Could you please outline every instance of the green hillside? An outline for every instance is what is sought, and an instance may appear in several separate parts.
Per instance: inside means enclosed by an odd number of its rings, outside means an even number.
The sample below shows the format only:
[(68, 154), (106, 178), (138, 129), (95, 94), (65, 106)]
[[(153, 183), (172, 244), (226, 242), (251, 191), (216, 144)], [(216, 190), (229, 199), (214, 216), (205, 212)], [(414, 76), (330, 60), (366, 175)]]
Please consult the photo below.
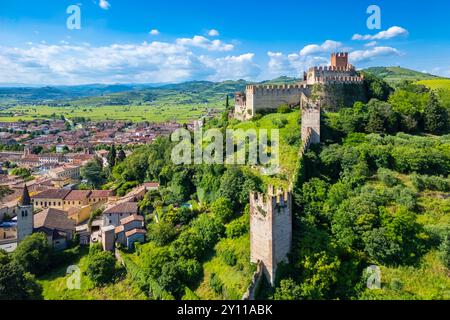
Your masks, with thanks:
[(363, 71), (374, 75), (379, 77), (392, 84), (399, 82), (403, 80), (410, 80), (415, 81), (431, 79), (437, 79), (438, 77), (434, 75), (420, 72), (400, 67), (372, 67), (363, 70)]

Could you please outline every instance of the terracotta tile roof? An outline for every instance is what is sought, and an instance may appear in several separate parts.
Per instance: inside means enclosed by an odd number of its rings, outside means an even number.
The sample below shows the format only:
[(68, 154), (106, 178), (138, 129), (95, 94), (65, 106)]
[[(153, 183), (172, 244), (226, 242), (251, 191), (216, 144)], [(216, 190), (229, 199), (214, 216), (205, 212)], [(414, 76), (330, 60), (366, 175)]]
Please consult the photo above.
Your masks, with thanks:
[(91, 195), (90, 193), (89, 198), (106, 198), (112, 195), (110, 190), (92, 190)]
[(68, 218), (68, 213), (61, 210), (50, 208), (34, 215), (34, 228), (39, 229), (37, 228), (42, 228), (64, 230), (75, 230), (75, 222)]
[(68, 195), (71, 190), (61, 189), (48, 189), (50, 190), (46, 190), (32, 197), (34, 199), (58, 199), (62, 200)]
[(75, 200), (79, 201), (87, 199), (91, 192), (92, 191), (86, 190), (71, 190), (69, 194), (66, 196), (64, 200)]
[(146, 182), (148, 183), (144, 183), (143, 186), (145, 186), (147, 188), (159, 188), (160, 186), (161, 185), (157, 182)]
[(123, 202), (125, 203), (121, 203), (109, 208), (104, 211), (104, 214), (117, 214), (124, 213), (133, 214), (137, 214), (138, 212), (138, 204), (135, 202)]
[(125, 233), (125, 236), (128, 237), (129, 237), (135, 234), (146, 234), (146, 231), (144, 229), (140, 229), (136, 228), (134, 229), (133, 229)]
[(124, 226), (122, 225), (115, 228), (115, 233), (117, 234), (124, 231)]
[(139, 215), (132, 215), (120, 220), (120, 223), (123, 225), (125, 225), (131, 222), (136, 221), (144, 221), (144, 217)]

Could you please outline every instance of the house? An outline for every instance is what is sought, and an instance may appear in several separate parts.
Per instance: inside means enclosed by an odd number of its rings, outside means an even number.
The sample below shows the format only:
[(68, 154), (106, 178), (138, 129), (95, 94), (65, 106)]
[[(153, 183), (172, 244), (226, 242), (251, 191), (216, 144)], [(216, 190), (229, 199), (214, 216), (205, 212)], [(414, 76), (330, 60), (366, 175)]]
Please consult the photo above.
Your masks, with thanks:
[(126, 244), (128, 249), (132, 249), (134, 246), (135, 242), (141, 242), (141, 243), (145, 241), (145, 237), (146, 231), (143, 229), (133, 229), (125, 233), (127, 243), (126, 241)]
[(76, 180), (80, 179), (80, 175), (81, 167), (76, 165), (63, 165), (50, 170), (49, 169), (48, 175), (52, 178), (58, 180)]
[(103, 213), (103, 226), (113, 225), (117, 227), (121, 225), (121, 221), (122, 219), (133, 215), (137, 215), (139, 210), (138, 209), (138, 203), (134, 202), (125, 202), (113, 205), (106, 209)]
[[(145, 235), (146, 233), (144, 229), (144, 217), (139, 215), (133, 215), (120, 220), (121, 225), (115, 228), (116, 242), (131, 249), (136, 241), (142, 242), (145, 241)], [(131, 232), (137, 230), (143, 230), (142, 231)]]
[(50, 189), (42, 192), (32, 197), (33, 206), (38, 209), (53, 208), (61, 210), (64, 210), (64, 200), (67, 195), (71, 192), (71, 190), (63, 189)]
[(92, 212), (100, 208), (105, 204), (106, 204), (111, 193), (109, 190), (77, 190), (55, 189), (50, 189), (42, 192), (33, 197), (33, 203), (35, 207), (39, 209), (52, 208), (67, 211), (70, 218), (78, 224), (87, 220), (90, 216)]
[(69, 218), (67, 213), (68, 212), (52, 208), (49, 208), (34, 215), (34, 232), (43, 232), (47, 237), (48, 241), (52, 244), (55, 249), (60, 250), (67, 248), (68, 242), (72, 240), (74, 236), (75, 230), (75, 222)]
[(76, 207), (81, 207), (89, 204), (89, 196), (91, 192), (90, 190), (72, 190), (65, 196), (64, 201), (63, 210), (68, 210), (73, 207), (78, 206)]

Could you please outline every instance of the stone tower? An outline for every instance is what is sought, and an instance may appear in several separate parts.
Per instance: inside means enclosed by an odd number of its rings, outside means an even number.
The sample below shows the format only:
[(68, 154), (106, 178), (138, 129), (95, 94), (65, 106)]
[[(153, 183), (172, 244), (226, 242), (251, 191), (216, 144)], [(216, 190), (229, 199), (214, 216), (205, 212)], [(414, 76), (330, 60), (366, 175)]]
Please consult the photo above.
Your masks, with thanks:
[(321, 118), (321, 112), (320, 105), (315, 103), (310, 99), (303, 94), (301, 101), (301, 113), (302, 111), (301, 120), (301, 134), (303, 143), (306, 148), (310, 145), (320, 143), (320, 136), (321, 124), (320, 126)]
[(32, 234), (34, 226), (33, 213), (33, 207), (28, 190), (27, 186), (25, 183), (22, 196), (17, 207), (17, 234), (18, 242), (20, 242), (26, 237)]
[(287, 254), (291, 251), (292, 243), (292, 196), (291, 192), (287, 192), (280, 189), (275, 192), (273, 186), (270, 186), (266, 196), (259, 193), (250, 193), (250, 240), (251, 262), (256, 263), (262, 262), (263, 271), (272, 287), (275, 283), (276, 270), (279, 263), (283, 261), (287, 261)]
[(348, 65), (349, 67), (348, 58), (348, 53), (346, 52), (341, 52), (337, 53), (332, 53), (331, 56), (331, 67), (339, 68), (343, 69), (347, 69)]

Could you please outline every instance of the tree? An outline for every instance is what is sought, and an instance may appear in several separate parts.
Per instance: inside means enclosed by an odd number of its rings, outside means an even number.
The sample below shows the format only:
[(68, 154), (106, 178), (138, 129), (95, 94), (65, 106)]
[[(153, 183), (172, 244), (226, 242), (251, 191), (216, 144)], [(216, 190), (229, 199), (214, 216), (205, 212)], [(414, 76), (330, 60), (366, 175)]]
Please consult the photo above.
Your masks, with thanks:
[(229, 97), (230, 96), (226, 95), (226, 104), (225, 105), (226, 109), (229, 109)]
[(225, 223), (229, 222), (232, 218), (233, 216), (233, 212), (231, 202), (229, 199), (222, 197), (216, 200), (212, 203), (210, 207), (210, 211), (224, 223)]
[(393, 133), (397, 132), (398, 128), (398, 120), (397, 113), (394, 111), (389, 103), (379, 101), (373, 98), (367, 105), (368, 111), (368, 119), (366, 127), (366, 131), (369, 133)]
[(114, 144), (113, 144), (110, 149), (109, 153), (108, 154), (108, 163), (110, 168), (113, 168), (115, 166), (116, 162), (117, 153), (116, 152), (116, 148)]
[(93, 160), (89, 162), (85, 165), (85, 166), (81, 168), (81, 176), (88, 181), (88, 182), (92, 187), (97, 188), (103, 183), (104, 179), (104, 175), (102, 166), (99, 162), (98, 160)]
[(435, 134), (440, 134), (445, 132), (448, 128), (448, 113), (446, 109), (440, 104), (436, 95), (434, 92), (432, 92), (426, 105), (424, 111), (424, 121), (425, 131)]
[(158, 223), (152, 223), (148, 228), (148, 240), (155, 242), (155, 244), (159, 246), (163, 246), (169, 244), (176, 236), (177, 232), (174, 226), (170, 222), (162, 221)]
[(117, 162), (120, 163), (126, 159), (126, 155), (124, 150), (122, 149), (120, 149), (117, 156)]
[(12, 176), (13, 175), (18, 176), (25, 179), (31, 176), (31, 171), (29, 169), (23, 168), (16, 168), (11, 171)]
[(50, 262), (51, 248), (48, 242), (45, 233), (40, 233), (35, 233), (27, 237), (20, 243), (16, 249), (13, 254), (13, 259), (16, 263), (24, 268), (28, 272), (35, 275), (40, 275), (47, 271), (47, 268)]
[(288, 278), (290, 279), (285, 279), (280, 281), (280, 286), (276, 288), (276, 291), (274, 295), (274, 299), (277, 300), (298, 300), (302, 299), (301, 288), (292, 278)]
[(368, 255), (376, 262), (388, 264), (392, 264), (398, 261), (401, 249), (399, 245), (390, 239), (388, 238), (386, 230), (383, 228), (379, 228), (365, 232), (363, 237), (363, 241), (365, 246), (365, 250)]
[(0, 300), (42, 300), (42, 288), (31, 274), (25, 271), (21, 265), (4, 256), (7, 254), (0, 251)]
[(229, 169), (225, 172), (221, 178), (219, 192), (218, 191), (219, 196), (229, 199), (233, 207), (236, 207), (244, 182), (244, 177), (242, 173), (239, 169), (233, 167)]
[(370, 99), (374, 98), (379, 100), (386, 101), (389, 96), (389, 95), (393, 89), (389, 86), (389, 84), (382, 79), (378, 77), (368, 73), (363, 73), (364, 75), (364, 83), (366, 91), (366, 95), (368, 99)]
[(93, 281), (95, 285), (104, 285), (113, 281), (114, 281), (116, 273), (116, 266), (115, 268), (116, 261), (113, 254), (107, 251), (101, 251), (99, 252), (95, 251), (89, 253), (88, 264), (86, 272), (89, 278)]

